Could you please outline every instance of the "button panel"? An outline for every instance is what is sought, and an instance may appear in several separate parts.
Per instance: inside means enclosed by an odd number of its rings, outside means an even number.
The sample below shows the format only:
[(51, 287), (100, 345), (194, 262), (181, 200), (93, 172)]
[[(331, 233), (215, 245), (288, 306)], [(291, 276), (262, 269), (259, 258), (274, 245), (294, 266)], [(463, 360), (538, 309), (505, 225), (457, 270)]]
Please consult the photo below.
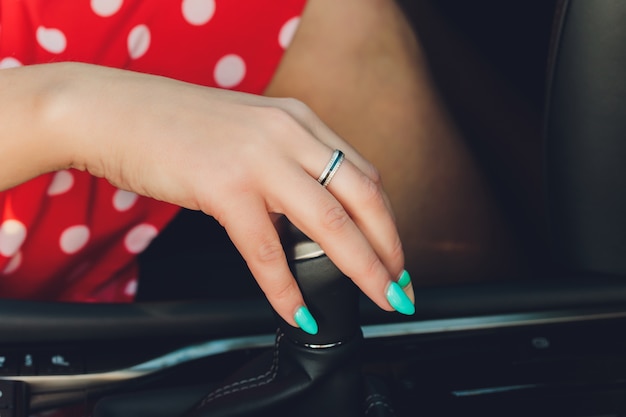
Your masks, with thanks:
[(18, 367), (17, 356), (11, 353), (4, 353), (0, 355), (0, 376), (5, 376), (16, 375), (18, 371)]
[(39, 358), (39, 366), (38, 375), (65, 375), (78, 374), (83, 372), (83, 364), (79, 355), (72, 352), (48, 352), (40, 354)]
[(83, 373), (85, 368), (82, 356), (77, 350), (52, 350), (48, 351), (20, 350), (0, 351), (0, 377), (50, 375), (71, 375)]
[(37, 370), (35, 361), (34, 354), (30, 352), (26, 352), (19, 355), (19, 375), (28, 376), (37, 375)]

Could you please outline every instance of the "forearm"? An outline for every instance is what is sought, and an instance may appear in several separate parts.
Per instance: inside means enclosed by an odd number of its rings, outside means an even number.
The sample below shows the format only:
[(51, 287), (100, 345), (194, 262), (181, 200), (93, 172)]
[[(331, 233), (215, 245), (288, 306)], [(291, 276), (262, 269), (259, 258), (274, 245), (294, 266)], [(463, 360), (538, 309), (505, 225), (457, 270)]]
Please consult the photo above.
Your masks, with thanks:
[[(44, 172), (67, 167), (84, 169), (126, 190), (212, 215), (223, 225), (277, 312), (294, 325), (294, 313), (305, 304), (291, 274), (270, 213), (283, 214), (322, 247), (339, 268), (382, 308), (393, 310), (396, 282), (403, 269), (404, 259), (400, 242), (382, 190), (372, 175), (371, 164), (328, 128), (305, 106), (295, 100), (283, 100), (207, 88), (166, 78), (83, 64), (57, 64), (12, 70), (1, 74), (1, 86), (6, 93), (2, 98), (0, 125), (6, 126), (0, 147), (0, 175), (6, 188)], [(329, 187), (321, 187), (315, 177), (336, 146), (344, 150), (348, 158)]]
[(155, 198), (144, 186), (154, 175), (140, 162), (156, 157), (174, 158), (173, 153), (158, 148), (171, 145), (173, 137), (181, 136), (174, 121), (184, 115), (180, 108), (197, 107), (199, 102), (213, 106), (222, 99), (216, 90), (211, 96), (212, 101), (200, 96), (206, 89), (171, 79), (93, 65), (76, 63), (36, 65), (0, 71), (0, 127), (0, 189), (4, 190), (44, 173), (66, 168), (85, 170), (96, 176), (105, 178), (119, 186)]
[(128, 180), (133, 176), (135, 191), (141, 192), (139, 173), (128, 171), (138, 165), (136, 161), (145, 156), (150, 147), (160, 142), (151, 130), (159, 131), (159, 123), (164, 125), (180, 112), (172, 103), (184, 92), (201, 88), (170, 79), (93, 65), (77, 63), (55, 63), (0, 70), (0, 127), (0, 189), (6, 189), (44, 173), (66, 168), (76, 168), (131, 188)]
[(0, 70), (0, 139), (0, 190), (4, 190), (47, 172), (69, 167), (73, 164), (75, 150), (71, 148), (67, 137), (62, 134), (65, 119), (63, 105), (64, 90), (69, 81), (64, 65), (47, 65)]

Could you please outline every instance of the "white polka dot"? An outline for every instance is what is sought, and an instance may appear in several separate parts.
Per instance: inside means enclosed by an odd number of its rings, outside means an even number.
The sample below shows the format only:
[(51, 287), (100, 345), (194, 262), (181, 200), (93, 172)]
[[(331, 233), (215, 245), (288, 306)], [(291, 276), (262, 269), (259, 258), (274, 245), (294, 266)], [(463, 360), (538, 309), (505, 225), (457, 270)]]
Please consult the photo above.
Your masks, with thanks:
[(213, 17), (215, 10), (215, 0), (183, 0), (182, 5), (182, 12), (183, 16), (188, 23), (192, 25), (202, 25), (207, 23)]
[(63, 32), (58, 29), (52, 28), (46, 28), (42, 26), (39, 26), (36, 31), (36, 38), (38, 43), (42, 48), (51, 53), (58, 54), (63, 52), (66, 48), (66, 38)]
[(127, 45), (129, 54), (132, 59), (137, 59), (143, 56), (148, 50), (150, 46), (151, 38), (151, 34), (149, 28), (145, 25), (138, 25), (131, 30), (128, 36), (127, 41)]
[(86, 246), (90, 236), (90, 232), (87, 226), (83, 225), (75, 225), (77, 226), (72, 226), (63, 231), (60, 237), (60, 246), (62, 251), (67, 254), (73, 254), (79, 251)]
[(158, 234), (157, 228), (152, 225), (144, 223), (136, 226), (128, 232), (124, 240), (124, 245), (129, 252), (135, 254), (142, 252)]
[(246, 73), (246, 66), (244, 61), (240, 56), (233, 54), (229, 54), (220, 59), (215, 66), (214, 75), (215, 80), (219, 87), (230, 88), (237, 86), (243, 79)]
[(17, 220), (11, 219), (4, 221), (0, 227), (0, 254), (6, 257), (13, 257), (18, 252), (24, 241), (27, 234), (27, 230), (24, 224)]
[(5, 267), (3, 271), (2, 272), (3, 275), (9, 275), (16, 271), (20, 266), (22, 262), (22, 254), (23, 253), (19, 252), (18, 253), (14, 255)]
[(66, 170), (62, 170), (55, 173), (54, 177), (47, 191), (48, 196), (52, 196), (59, 195), (65, 193), (71, 189), (74, 183), (74, 178), (71, 172)]
[(300, 17), (293, 17), (284, 24), (280, 30), (278, 40), (280, 45), (283, 49), (287, 49), (291, 42), (295, 34), (300, 22)]
[(137, 292), (138, 286), (138, 280), (136, 279), (131, 279), (126, 285), (124, 289), (124, 294), (128, 296), (135, 296)]
[(138, 195), (132, 192), (127, 191), (123, 190), (118, 190), (114, 193), (113, 200), (113, 205), (116, 210), (121, 212), (130, 209), (135, 203), (138, 199)]
[(94, 13), (99, 16), (104, 17), (108, 17), (113, 15), (118, 12), (121, 7), (123, 3), (123, 0), (91, 0), (91, 7)]
[(11, 57), (7, 57), (0, 60), (0, 69), (5, 69), (21, 67), (23, 65), (20, 61), (15, 58)]

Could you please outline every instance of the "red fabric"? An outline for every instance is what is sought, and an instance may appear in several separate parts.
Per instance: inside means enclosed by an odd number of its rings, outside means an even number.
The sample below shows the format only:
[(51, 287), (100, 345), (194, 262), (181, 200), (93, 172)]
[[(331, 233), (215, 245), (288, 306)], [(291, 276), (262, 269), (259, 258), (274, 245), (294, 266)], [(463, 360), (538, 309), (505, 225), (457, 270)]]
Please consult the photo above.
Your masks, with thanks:
[[(268, 84), (297, 25), (306, 0), (282, 0), (278, 3), (246, 0), (0, 0), (0, 69), (31, 64), (65, 61), (79, 61), (166, 76), (198, 84), (260, 94)], [(69, 170), (45, 175), (0, 194), (0, 297), (42, 300), (122, 302), (132, 300), (137, 287), (136, 257), (175, 215), (179, 208), (117, 189), (104, 180), (94, 178), (83, 172)]]

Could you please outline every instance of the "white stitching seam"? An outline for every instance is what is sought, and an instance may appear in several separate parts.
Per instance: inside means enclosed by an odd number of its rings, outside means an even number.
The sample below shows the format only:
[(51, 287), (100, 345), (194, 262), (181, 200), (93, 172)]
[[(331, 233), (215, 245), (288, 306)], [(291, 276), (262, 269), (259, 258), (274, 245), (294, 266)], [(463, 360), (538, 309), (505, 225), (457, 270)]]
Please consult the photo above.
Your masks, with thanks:
[(279, 331), (277, 335), (274, 347), (273, 361), (269, 370), (261, 375), (232, 383), (219, 388), (213, 391), (206, 396), (196, 408), (197, 409), (203, 407), (212, 401), (218, 398), (240, 391), (264, 385), (273, 381), (277, 376), (279, 364), (279, 348), (280, 342), (284, 334)]

